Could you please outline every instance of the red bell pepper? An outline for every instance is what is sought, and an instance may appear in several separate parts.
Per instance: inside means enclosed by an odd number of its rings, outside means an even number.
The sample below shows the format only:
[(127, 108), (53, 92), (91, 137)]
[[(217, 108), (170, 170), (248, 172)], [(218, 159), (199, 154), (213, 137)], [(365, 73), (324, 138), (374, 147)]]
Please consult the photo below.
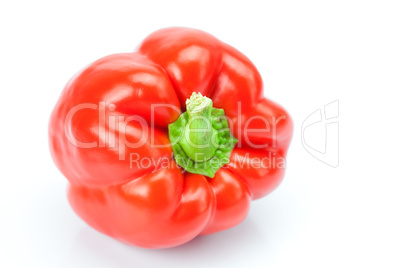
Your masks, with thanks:
[(49, 130), (51, 154), (57, 166), (69, 181), (68, 198), (73, 209), (84, 221), (97, 230), (128, 244), (151, 248), (160, 248), (180, 245), (201, 234), (210, 234), (235, 226), (246, 217), (251, 200), (262, 197), (276, 188), (284, 176), (286, 153), (291, 139), (293, 125), (290, 117), (281, 106), (263, 97), (263, 86), (261, 76), (249, 59), (235, 49), (202, 31), (184, 28), (170, 28), (157, 31), (146, 38), (136, 52), (110, 55), (92, 63), (72, 78), (66, 86), (51, 116)]

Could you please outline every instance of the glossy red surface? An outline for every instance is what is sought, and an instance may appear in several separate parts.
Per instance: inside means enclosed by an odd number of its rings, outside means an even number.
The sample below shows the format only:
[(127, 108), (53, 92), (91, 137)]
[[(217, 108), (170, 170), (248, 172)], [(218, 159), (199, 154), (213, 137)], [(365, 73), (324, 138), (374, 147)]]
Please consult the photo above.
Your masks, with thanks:
[[(51, 154), (57, 166), (69, 181), (68, 199), (74, 211), (91, 226), (103, 233), (129, 244), (151, 248), (171, 247), (185, 243), (200, 234), (209, 234), (235, 226), (246, 217), (251, 200), (262, 197), (275, 189), (283, 178), (285, 166), (271, 163), (285, 158), (292, 134), (292, 120), (282, 107), (263, 97), (263, 86), (261, 77), (256, 68), (246, 56), (207, 33), (198, 30), (183, 28), (170, 28), (157, 31), (146, 38), (136, 52), (107, 56), (89, 65), (68, 82), (51, 116), (49, 128)], [(182, 172), (171, 159), (164, 167), (158, 160), (171, 158), (172, 151), (167, 134), (167, 126), (176, 120), (192, 92), (199, 92), (211, 98), (216, 108), (223, 108), (231, 123), (232, 132), (240, 141), (232, 154), (231, 163), (219, 170), (214, 178)], [(131, 165), (133, 153), (139, 159), (149, 159), (149, 166)], [(157, 108), (153, 117), (151, 112), (152, 104), (168, 104), (172, 106)], [(144, 144), (135, 148), (126, 144), (140, 141), (145, 137)], [(254, 166), (250, 163), (259, 160), (270, 164)], [(125, 119), (131, 116), (139, 116), (130, 121)]]

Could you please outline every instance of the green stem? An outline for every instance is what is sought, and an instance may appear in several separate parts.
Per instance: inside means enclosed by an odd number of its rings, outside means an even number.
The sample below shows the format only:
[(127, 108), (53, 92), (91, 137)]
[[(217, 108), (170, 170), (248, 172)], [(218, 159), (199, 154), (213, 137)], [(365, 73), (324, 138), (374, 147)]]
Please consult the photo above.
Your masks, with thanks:
[(222, 109), (213, 108), (212, 104), (212, 100), (198, 93), (193, 93), (191, 97), (186, 102), (187, 111), (181, 115), (177, 121), (169, 125), (169, 138), (171, 142), (177, 163), (189, 172), (206, 175), (206, 176), (213, 177), (216, 171), (229, 161), (230, 154), (237, 140), (231, 135), (226, 118)]
[(212, 100), (199, 94), (193, 93), (190, 99), (186, 100), (186, 105), (189, 121), (185, 128), (183, 137), (179, 143), (186, 155), (196, 162), (204, 162), (212, 158), (216, 151), (217, 147), (217, 142), (212, 138), (216, 137), (216, 131), (211, 125)]

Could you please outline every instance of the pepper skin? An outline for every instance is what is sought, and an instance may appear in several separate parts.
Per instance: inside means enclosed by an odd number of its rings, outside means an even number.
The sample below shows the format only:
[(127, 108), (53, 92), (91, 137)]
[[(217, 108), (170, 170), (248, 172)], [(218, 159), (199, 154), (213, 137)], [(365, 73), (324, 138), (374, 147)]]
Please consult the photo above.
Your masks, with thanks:
[[(55, 163), (69, 182), (68, 199), (74, 211), (87, 223), (98, 231), (128, 244), (148, 248), (163, 248), (176, 246), (187, 242), (197, 236), (221, 231), (232, 227), (243, 221), (249, 210), (250, 201), (264, 196), (274, 190), (280, 183), (284, 175), (285, 166), (277, 164), (285, 159), (292, 134), (293, 125), (290, 116), (281, 106), (263, 97), (263, 84), (260, 74), (248, 58), (235, 49), (202, 31), (185, 28), (169, 28), (154, 32), (144, 40), (136, 52), (111, 55), (95, 61), (72, 78), (65, 87), (52, 113), (49, 126), (50, 150)], [(187, 172), (175, 164), (168, 134), (168, 126), (177, 120), (186, 107), (185, 103), (194, 91), (212, 99), (214, 108), (223, 109), (228, 119), (231, 132), (238, 141), (230, 156), (230, 162), (218, 170), (213, 178)], [(253, 161), (262, 161), (262, 165), (252, 165)], [(169, 104), (170, 106), (159, 106), (155, 109), (154, 104)], [(159, 159), (170, 159), (162, 165)], [(128, 146), (136, 143), (142, 146)], [(142, 166), (138, 162), (145, 159)], [(133, 159), (138, 160), (134, 165)]]

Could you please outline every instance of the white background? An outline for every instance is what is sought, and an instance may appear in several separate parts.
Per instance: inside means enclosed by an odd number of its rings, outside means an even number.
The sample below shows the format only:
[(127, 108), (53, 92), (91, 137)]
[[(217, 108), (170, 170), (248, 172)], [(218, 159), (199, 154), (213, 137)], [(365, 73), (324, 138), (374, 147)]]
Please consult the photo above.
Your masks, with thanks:
[[(55, 1), (2, 1), (0, 5), (0, 128), (1, 151), (0, 186), (0, 267), (246, 267), (402, 267), (402, 172), (401, 143), (402, 37), (402, 10), (400, 1), (210, 1), (190, 2), (169, 0), (161, 2), (141, 1), (91, 1), (66, 1), (62, 4)], [(180, 247), (163, 250), (149, 250), (126, 246), (91, 229), (72, 212), (65, 197), (66, 180), (52, 163), (48, 148), (47, 123), (52, 109), (64, 85), (72, 75), (87, 64), (108, 54), (131, 51), (152, 31), (169, 26), (186, 26), (204, 30), (239, 49), (254, 62), (264, 79), (266, 95), (286, 107), (294, 119), (295, 131), (288, 158), (288, 169), (283, 184), (271, 195), (253, 202), (247, 219), (237, 227), (214, 235), (200, 237)], [(301, 136), (302, 123), (311, 113), (335, 100), (339, 102), (339, 160), (339, 166), (335, 168), (326, 165), (309, 154), (303, 146)], [(310, 145), (317, 148), (325, 145), (325, 124), (307, 131)]]

